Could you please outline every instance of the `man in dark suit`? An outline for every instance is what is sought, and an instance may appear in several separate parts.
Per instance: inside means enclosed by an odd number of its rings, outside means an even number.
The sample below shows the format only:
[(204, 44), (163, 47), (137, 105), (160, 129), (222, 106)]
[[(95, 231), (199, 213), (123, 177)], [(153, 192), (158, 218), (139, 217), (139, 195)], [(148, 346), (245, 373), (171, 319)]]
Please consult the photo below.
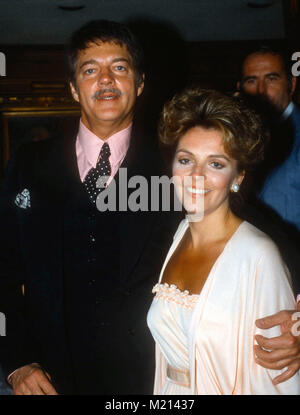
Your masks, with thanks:
[(146, 315), (152, 299), (151, 293), (176, 226), (177, 217), (169, 212), (131, 211), (98, 211), (99, 191), (93, 179), (103, 176), (101, 169), (110, 180), (102, 183), (104, 189), (114, 178), (117, 188), (120, 181), (120, 167), (127, 168), (127, 177), (142, 176), (147, 179), (160, 173), (158, 159), (153, 149), (141, 144), (141, 137), (132, 125), (135, 100), (143, 91), (144, 74), (141, 68), (139, 47), (127, 27), (113, 22), (97, 21), (86, 25), (73, 35), (69, 56), (73, 73), (71, 88), (74, 99), (81, 104), (81, 120), (77, 136), (67, 140), (34, 142), (23, 148), (10, 163), (0, 201), (0, 310), (6, 315), (7, 332), (1, 345), (1, 362), (15, 394), (152, 394), (154, 367), (154, 345), (146, 325)]
[[(132, 125), (135, 101), (142, 92), (144, 83), (140, 47), (127, 27), (113, 22), (100, 21), (88, 24), (73, 35), (69, 51), (70, 63), (73, 73), (71, 88), (74, 99), (81, 104), (81, 119), (77, 137), (56, 142), (47, 141), (31, 144), (21, 150), (10, 164), (3, 187), (1, 203), (1, 311), (5, 312), (7, 323), (7, 336), (2, 338), (6, 345), (1, 352), (1, 362), (16, 394), (45, 393), (104, 394), (152, 393), (154, 367), (154, 345), (146, 325), (146, 315), (152, 299), (152, 291), (173, 233), (166, 226), (169, 216), (164, 218), (162, 213), (145, 211), (101, 212), (97, 209), (95, 192), (100, 192), (89, 180), (104, 166), (107, 175), (118, 185), (120, 167), (127, 168), (128, 181), (132, 176), (142, 176), (150, 180), (151, 175), (160, 175), (158, 159), (154, 146), (142, 142), (143, 138)], [(104, 144), (108, 145), (108, 164), (101, 153)]]
[(241, 79), (238, 83), (238, 88), (247, 101), (260, 113), (271, 132), (271, 138), (268, 144), (264, 162), (255, 178), (256, 191), (260, 200), (271, 209), (283, 220), (288, 224), (295, 227), (295, 231), (300, 229), (300, 110), (293, 102), (293, 96), (296, 86), (296, 77), (292, 75), (291, 65), (287, 57), (281, 52), (266, 46), (262, 46), (247, 55), (242, 64)]

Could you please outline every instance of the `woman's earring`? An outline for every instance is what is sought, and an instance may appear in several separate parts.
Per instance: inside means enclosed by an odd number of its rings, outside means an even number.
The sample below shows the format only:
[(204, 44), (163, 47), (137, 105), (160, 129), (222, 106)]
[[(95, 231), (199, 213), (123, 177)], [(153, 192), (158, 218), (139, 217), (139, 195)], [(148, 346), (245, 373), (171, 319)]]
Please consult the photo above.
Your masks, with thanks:
[(236, 183), (231, 186), (231, 191), (237, 193), (239, 190), (239, 186), (240, 188), (239, 184)]

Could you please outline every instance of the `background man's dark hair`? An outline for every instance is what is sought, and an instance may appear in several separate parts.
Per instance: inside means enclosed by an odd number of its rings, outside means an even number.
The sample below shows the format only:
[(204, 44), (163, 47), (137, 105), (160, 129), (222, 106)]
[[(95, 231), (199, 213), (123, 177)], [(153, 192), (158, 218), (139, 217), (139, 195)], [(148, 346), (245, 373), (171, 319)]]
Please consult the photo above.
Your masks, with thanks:
[(95, 20), (86, 24), (73, 33), (69, 44), (67, 48), (67, 53), (69, 74), (70, 80), (75, 87), (75, 75), (78, 57), (78, 53), (88, 48), (91, 43), (104, 42), (113, 42), (121, 46), (125, 45), (132, 59), (133, 65), (137, 74), (137, 78), (136, 80), (138, 85), (141, 83), (143, 74), (143, 51), (138, 41), (132, 32), (126, 25), (116, 22), (104, 20)]

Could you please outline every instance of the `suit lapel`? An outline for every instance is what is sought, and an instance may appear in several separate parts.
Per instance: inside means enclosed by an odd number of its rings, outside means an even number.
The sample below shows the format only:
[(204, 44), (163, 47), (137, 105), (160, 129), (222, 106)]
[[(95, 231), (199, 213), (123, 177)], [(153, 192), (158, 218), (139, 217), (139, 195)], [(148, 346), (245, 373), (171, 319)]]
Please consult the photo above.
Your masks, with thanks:
[(55, 143), (49, 143), (50, 145), (45, 148), (45, 154), (41, 153), (39, 160), (39, 191), (42, 192), (44, 198), (51, 208), (56, 210), (60, 209), (64, 201), (72, 186), (76, 185), (80, 180), (77, 165), (75, 147), (75, 137), (59, 141)]
[(65, 202), (74, 183), (76, 184), (79, 176), (78, 169), (76, 174), (77, 167), (75, 149), (75, 138), (70, 140), (62, 140), (56, 143), (50, 143), (39, 156), (38, 165), (38, 198), (37, 203), (39, 207), (39, 213), (43, 226), (43, 231), (47, 236), (47, 243), (48, 257), (54, 259), (47, 265), (50, 270), (48, 274), (52, 281), (48, 283), (53, 287), (56, 279), (56, 286), (57, 304), (62, 303), (63, 299), (63, 221)]
[[(120, 277), (123, 281), (127, 280), (139, 259), (143, 251), (152, 229), (158, 218), (158, 213), (146, 212), (133, 212), (129, 210), (121, 213), (120, 236)], [(121, 166), (123, 168), (127, 168), (127, 174), (128, 180), (135, 175), (144, 176), (150, 184), (150, 175), (159, 174), (155, 166), (158, 162), (148, 153), (146, 148), (142, 146), (137, 133), (134, 131), (131, 140), (131, 144), (127, 154)], [(135, 191), (135, 189), (128, 189), (128, 196)]]

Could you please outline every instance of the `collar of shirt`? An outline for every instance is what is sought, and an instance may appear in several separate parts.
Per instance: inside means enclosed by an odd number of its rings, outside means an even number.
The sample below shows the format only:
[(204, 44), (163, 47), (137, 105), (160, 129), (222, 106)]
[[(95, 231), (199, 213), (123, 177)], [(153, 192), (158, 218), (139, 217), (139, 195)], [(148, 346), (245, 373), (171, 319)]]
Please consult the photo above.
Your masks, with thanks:
[(294, 108), (294, 103), (291, 101), (285, 109), (281, 116), (281, 120), (283, 121), (287, 120), (287, 119), (291, 114)]
[(86, 175), (91, 168), (96, 166), (101, 149), (104, 143), (105, 142), (109, 145), (111, 154), (109, 158), (111, 166), (111, 176), (109, 181), (113, 178), (121, 164), (126, 154), (129, 147), (132, 127), (132, 123), (126, 128), (109, 137), (109, 139), (105, 141), (103, 140), (97, 136), (91, 131), (80, 121), (79, 129), (76, 140), (76, 150), (77, 162), (81, 181), (83, 181)]

